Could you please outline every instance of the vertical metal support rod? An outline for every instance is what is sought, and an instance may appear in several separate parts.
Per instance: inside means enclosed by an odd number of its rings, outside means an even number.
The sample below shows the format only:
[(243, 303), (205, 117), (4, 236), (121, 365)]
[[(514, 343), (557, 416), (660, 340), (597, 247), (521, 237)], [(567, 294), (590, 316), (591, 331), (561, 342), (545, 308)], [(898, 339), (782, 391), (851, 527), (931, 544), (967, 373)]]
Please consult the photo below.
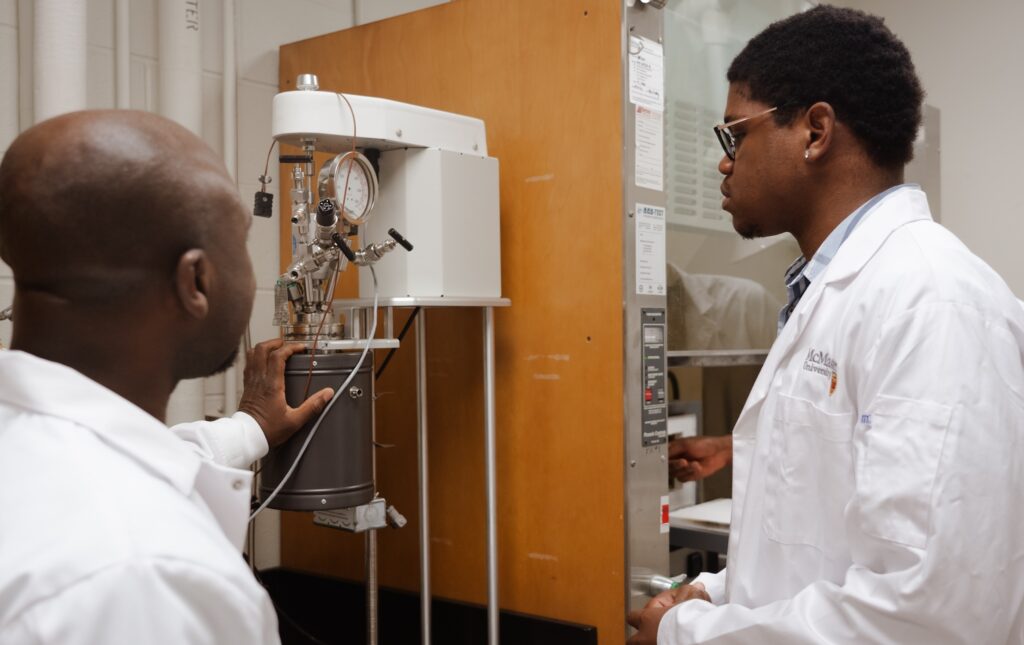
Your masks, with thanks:
[(377, 645), (378, 641), (378, 591), (377, 568), (377, 532), (374, 528), (366, 532), (365, 537), (366, 563), (366, 595), (367, 645)]
[[(377, 531), (372, 529), (367, 531), (365, 540), (366, 614), (366, 641), (367, 645), (377, 645), (378, 639), (378, 576)], [(374, 488), (374, 498), (378, 495), (376, 476), (377, 471), (376, 452), (377, 439), (376, 434), (376, 404), (371, 403), (371, 478)], [(374, 370), (373, 353), (368, 356), (370, 360), (370, 372), (371, 402), (376, 399), (376, 388), (375, 381), (372, 377)]]
[(423, 645), (430, 645), (431, 639), (430, 549), (429, 510), (427, 395), (426, 332), (425, 325), (427, 309), (423, 309), (416, 319), (417, 371), (417, 410), (418, 430), (417, 434), (418, 452), (419, 490), (420, 545), (421, 641)]
[(499, 644), (499, 612), (497, 547), (495, 463), (495, 375), (494, 342), (493, 307), (485, 307), (484, 312), (484, 325), (485, 441), (486, 505), (487, 529), (488, 620), (488, 644), (493, 645)]

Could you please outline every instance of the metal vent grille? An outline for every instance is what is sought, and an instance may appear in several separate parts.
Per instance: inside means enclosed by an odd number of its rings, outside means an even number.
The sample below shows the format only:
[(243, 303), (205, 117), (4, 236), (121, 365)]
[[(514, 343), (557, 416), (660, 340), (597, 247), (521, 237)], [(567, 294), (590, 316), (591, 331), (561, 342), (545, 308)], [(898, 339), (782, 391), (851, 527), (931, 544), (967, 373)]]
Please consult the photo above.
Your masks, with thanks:
[(711, 110), (688, 102), (675, 100), (667, 102), (665, 137), (667, 184), (668, 224), (686, 228), (733, 233), (731, 216), (721, 209), (720, 185), (722, 177), (716, 167), (723, 154), (712, 129), (719, 117)]

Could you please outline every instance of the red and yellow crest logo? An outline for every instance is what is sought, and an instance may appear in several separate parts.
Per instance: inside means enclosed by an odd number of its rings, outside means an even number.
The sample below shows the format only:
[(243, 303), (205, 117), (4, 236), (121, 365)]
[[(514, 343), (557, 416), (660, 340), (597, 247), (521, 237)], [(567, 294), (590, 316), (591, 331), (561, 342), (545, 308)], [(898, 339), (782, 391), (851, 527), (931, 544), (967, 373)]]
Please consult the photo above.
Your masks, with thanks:
[(833, 371), (831, 374), (831, 377), (829, 391), (829, 396), (833, 395), (837, 388), (838, 378), (837, 372)]

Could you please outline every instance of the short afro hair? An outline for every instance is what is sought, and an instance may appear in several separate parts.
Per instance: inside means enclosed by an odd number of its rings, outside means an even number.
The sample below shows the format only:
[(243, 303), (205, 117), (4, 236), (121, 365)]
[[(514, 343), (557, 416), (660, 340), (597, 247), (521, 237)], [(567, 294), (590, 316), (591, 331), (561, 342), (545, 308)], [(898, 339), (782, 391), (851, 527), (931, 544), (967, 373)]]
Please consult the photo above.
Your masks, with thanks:
[(822, 5), (771, 24), (751, 40), (730, 65), (727, 76), (728, 82), (746, 85), (750, 98), (779, 108), (773, 118), (781, 125), (790, 124), (799, 112), (820, 101), (830, 103), (839, 121), (850, 127), (874, 162), (885, 169), (901, 166), (912, 160), (914, 143), (921, 120), (921, 108), (924, 95), (908, 50), (884, 24), (882, 19), (857, 10)]

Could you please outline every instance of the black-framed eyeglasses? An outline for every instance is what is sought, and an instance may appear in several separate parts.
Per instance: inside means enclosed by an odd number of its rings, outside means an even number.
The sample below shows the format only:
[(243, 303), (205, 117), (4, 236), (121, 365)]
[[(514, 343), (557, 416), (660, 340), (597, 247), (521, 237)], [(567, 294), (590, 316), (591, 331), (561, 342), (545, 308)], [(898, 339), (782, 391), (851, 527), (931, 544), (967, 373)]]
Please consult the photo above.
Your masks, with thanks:
[(737, 145), (737, 135), (731, 131), (732, 127), (744, 122), (766, 115), (777, 110), (779, 106), (776, 106), (757, 114), (741, 118), (722, 124), (714, 126), (715, 133), (725, 153), (731, 160), (735, 160), (736, 149)]

